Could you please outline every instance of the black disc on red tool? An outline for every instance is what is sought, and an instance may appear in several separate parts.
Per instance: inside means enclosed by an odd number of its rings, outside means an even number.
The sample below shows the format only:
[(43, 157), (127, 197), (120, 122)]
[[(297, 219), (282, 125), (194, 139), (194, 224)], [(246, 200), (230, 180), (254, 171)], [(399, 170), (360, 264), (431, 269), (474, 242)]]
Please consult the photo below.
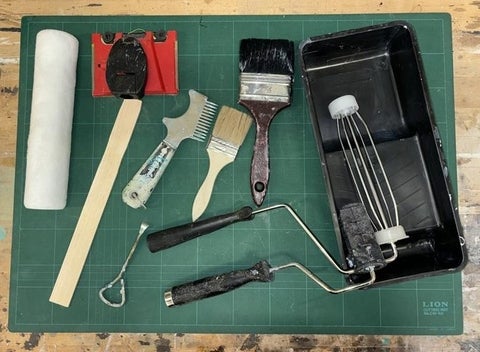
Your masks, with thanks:
[(140, 99), (144, 96), (145, 90), (145, 86), (147, 75), (147, 60), (146, 55), (141, 45), (137, 39), (132, 36), (127, 35), (116, 41), (112, 47), (107, 61), (106, 74), (106, 80), (109, 88), (113, 95), (125, 99)]

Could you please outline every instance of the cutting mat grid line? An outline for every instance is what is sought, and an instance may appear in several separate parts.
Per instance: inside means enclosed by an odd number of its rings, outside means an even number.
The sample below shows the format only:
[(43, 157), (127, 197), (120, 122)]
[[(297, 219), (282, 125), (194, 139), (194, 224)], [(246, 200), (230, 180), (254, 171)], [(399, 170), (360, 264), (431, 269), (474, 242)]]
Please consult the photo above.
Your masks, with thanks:
[[(145, 210), (132, 210), (121, 202), (120, 194), (127, 181), (166, 134), (161, 118), (181, 116), (188, 104), (187, 90), (191, 88), (206, 94), (212, 102), (238, 108), (238, 46), (240, 39), (248, 37), (284, 37), (295, 41), (296, 46), (309, 36), (400, 19), (409, 20), (416, 28), (425, 62), (429, 87), (449, 165), (455, 165), (454, 142), (454, 125), (450, 17), (446, 14), (367, 15), (243, 16), (25, 17), (22, 22), (21, 69), (9, 325), (12, 331), (61, 331), (275, 333), (451, 334), (462, 333), (461, 276), (457, 274), (435, 277), (342, 295), (329, 295), (297, 271), (280, 271), (272, 283), (249, 285), (229, 294), (168, 310), (163, 303), (163, 291), (173, 285), (208, 275), (250, 266), (260, 259), (267, 259), (274, 265), (294, 260), (304, 263), (332, 285), (345, 286), (345, 280), (335, 272), (289, 216), (281, 210), (260, 214), (252, 222), (242, 223), (160, 253), (150, 254), (144, 242), (139, 245), (127, 271), (127, 304), (121, 309), (108, 308), (98, 298), (98, 290), (117, 274), (143, 220), (149, 221), (152, 230), (171, 226), (188, 221), (194, 196), (208, 169), (207, 144), (185, 140), (152, 196)], [(174, 97), (145, 97), (142, 112), (128, 148), (71, 306), (68, 310), (48, 303), (48, 299), (105, 144), (119, 104), (117, 98), (91, 98), (91, 79), (89, 69), (91, 56), (90, 35), (93, 31), (129, 31), (136, 28), (178, 30), (180, 94)], [(43, 28), (58, 28), (74, 34), (80, 41), (79, 71), (77, 84), (68, 207), (52, 213), (23, 209), (22, 200), (32, 81), (35, 34)], [(304, 95), (297, 59), (292, 106), (279, 114), (271, 125), (271, 181), (265, 206), (288, 201), (323, 243), (338, 256), (318, 155)], [(248, 176), (255, 131), (252, 127), (234, 162), (220, 174), (205, 217), (252, 204)], [(455, 180), (455, 168), (451, 167), (452, 180)]]

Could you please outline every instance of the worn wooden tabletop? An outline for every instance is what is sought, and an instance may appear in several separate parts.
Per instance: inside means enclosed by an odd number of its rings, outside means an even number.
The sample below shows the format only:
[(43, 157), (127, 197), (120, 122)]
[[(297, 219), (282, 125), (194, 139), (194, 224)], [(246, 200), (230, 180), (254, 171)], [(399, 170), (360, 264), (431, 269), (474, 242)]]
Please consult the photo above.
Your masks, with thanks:
[[(153, 351), (164, 352), (173, 351), (332, 351), (480, 351), (480, 237), (479, 232), (480, 222), (480, 116), (480, 2), (471, 0), (446, 1), (430, 0), (419, 1), (415, 0), (361, 0), (355, 1), (311, 0), (297, 1), (285, 0), (265, 1), (243, 0), (184, 0), (180, 1), (156, 0), (115, 1), (111, 0), (78, 0), (74, 2), (58, 0), (0, 0), (0, 283), (0, 351)], [(463, 272), (464, 334), (460, 336), (439, 337), (413, 336), (260, 335), (140, 334), (15, 334), (8, 331), (7, 320), (12, 224), (18, 89), (19, 85), (20, 21), (23, 15), (118, 15), (143, 14), (147, 15), (276, 14), (400, 13), (400, 12), (447, 12), (452, 15), (453, 25), (454, 72), (457, 155), (459, 199), (459, 209), (469, 252), (469, 263)]]

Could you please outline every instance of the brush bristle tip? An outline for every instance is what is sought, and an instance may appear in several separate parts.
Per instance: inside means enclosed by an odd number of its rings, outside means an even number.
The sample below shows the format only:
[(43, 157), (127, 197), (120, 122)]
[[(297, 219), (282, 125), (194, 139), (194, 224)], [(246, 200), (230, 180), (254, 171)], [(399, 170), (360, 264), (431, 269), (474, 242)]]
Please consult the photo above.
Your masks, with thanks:
[(250, 38), (241, 40), (240, 44), (239, 61), (239, 67), (241, 72), (253, 72), (273, 74), (292, 75), (294, 74), (294, 46), (293, 42), (285, 39), (262, 39)]

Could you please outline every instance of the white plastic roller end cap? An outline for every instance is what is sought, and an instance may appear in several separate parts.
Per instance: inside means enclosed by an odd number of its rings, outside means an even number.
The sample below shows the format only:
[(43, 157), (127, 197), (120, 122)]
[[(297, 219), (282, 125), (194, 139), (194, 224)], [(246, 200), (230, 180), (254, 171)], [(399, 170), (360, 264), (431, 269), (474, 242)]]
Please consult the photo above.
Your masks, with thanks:
[(330, 114), (333, 119), (340, 119), (344, 117), (349, 116), (355, 113), (359, 110), (359, 106), (354, 96), (352, 95), (344, 95), (332, 101), (328, 106)]
[(375, 232), (374, 234), (376, 238), (377, 243), (380, 245), (387, 244), (391, 244), (395, 243), (400, 240), (408, 237), (403, 227), (404, 226), (399, 225), (395, 226)]

